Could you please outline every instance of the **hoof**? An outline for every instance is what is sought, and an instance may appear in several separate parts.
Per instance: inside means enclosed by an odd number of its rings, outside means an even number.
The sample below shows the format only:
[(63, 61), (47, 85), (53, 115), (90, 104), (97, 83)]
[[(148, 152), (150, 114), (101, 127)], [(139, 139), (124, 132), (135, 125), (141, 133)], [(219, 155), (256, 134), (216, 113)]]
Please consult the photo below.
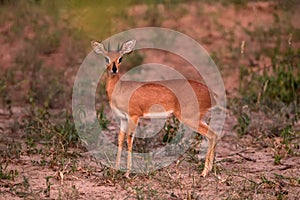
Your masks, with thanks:
[(129, 172), (126, 172), (124, 176), (126, 179), (130, 179), (130, 177), (129, 174), (130, 176)]
[(202, 177), (206, 177), (208, 175), (208, 171), (204, 170), (201, 174)]

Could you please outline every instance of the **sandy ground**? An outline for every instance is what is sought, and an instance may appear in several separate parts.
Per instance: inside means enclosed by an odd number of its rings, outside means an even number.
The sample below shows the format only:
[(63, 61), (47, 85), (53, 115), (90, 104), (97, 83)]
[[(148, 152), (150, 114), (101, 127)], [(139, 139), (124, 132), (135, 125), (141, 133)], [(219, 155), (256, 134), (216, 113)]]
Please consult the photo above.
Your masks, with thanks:
[[(12, 158), (5, 171), (18, 170), (18, 176), (13, 180), (1, 180), (1, 199), (21, 199), (14, 194), (18, 191), (18, 196), (22, 197), (22, 191), (27, 199), (55, 199), (59, 198), (66, 199), (127, 199), (146, 198), (155, 199), (159, 198), (170, 199), (224, 199), (228, 198), (235, 199), (272, 199), (277, 195), (282, 194), (289, 199), (297, 199), (300, 195), (299, 184), (297, 179), (300, 175), (300, 162), (298, 157), (288, 156), (281, 160), (281, 165), (274, 165), (274, 151), (271, 147), (263, 146), (254, 138), (249, 136), (242, 139), (235, 134), (232, 127), (235, 122), (234, 117), (229, 114), (224, 127), (224, 135), (218, 143), (215, 165), (212, 173), (206, 178), (200, 177), (200, 170), (199, 166), (203, 161), (198, 161), (188, 153), (179, 158), (180, 162), (176, 162), (167, 167), (157, 171), (144, 174), (133, 174), (129, 180), (123, 177), (123, 172), (112, 176), (113, 171), (100, 164), (85, 150), (81, 148), (70, 149), (69, 152), (76, 152), (80, 154), (75, 165), (70, 160), (66, 160), (65, 169), (61, 170), (58, 166), (42, 166), (37, 163), (45, 158), (38, 154), (27, 154), (22, 134), (14, 134), (9, 131), (1, 134), (1, 141), (14, 141), (22, 145), (22, 150), (19, 158)], [(12, 130), (13, 121), (1, 118), (1, 130)], [(24, 177), (28, 177), (29, 188), (24, 187)], [(50, 190), (47, 190), (46, 177), (49, 177)], [(3, 142), (1, 146), (1, 151), (8, 151)], [(18, 113), (13, 115), (13, 119), (19, 118)], [(76, 168), (73, 172), (72, 165)]]

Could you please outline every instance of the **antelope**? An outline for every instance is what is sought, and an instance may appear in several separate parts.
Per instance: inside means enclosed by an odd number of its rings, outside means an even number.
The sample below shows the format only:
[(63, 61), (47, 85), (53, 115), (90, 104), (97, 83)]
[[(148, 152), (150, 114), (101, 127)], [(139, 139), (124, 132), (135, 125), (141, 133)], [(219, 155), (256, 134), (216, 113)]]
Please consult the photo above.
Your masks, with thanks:
[[(118, 149), (116, 159), (115, 168), (119, 170), (123, 143), (127, 132), (127, 147), (128, 145), (127, 165), (125, 177), (129, 178), (132, 165), (132, 149), (133, 141), (139, 118), (144, 117), (158, 116), (162, 114), (163, 116), (174, 115), (180, 121), (208, 139), (208, 148), (206, 156), (204, 168), (201, 175), (205, 177), (212, 169), (216, 145), (218, 137), (216, 133), (203, 121), (203, 117), (207, 112), (216, 102), (215, 98), (210, 95), (210, 89), (205, 85), (199, 82), (193, 80), (170, 80), (149, 82), (121, 81), (119, 71), (121, 62), (123, 56), (132, 52), (136, 44), (136, 40), (130, 40), (123, 43), (119, 51), (107, 51), (102, 43), (95, 41), (90, 42), (95, 53), (103, 55), (106, 63), (107, 76), (106, 85), (106, 91), (111, 109), (120, 119), (121, 124), (118, 136)], [(195, 95), (198, 107), (196, 108), (187, 103), (180, 106), (180, 102), (170, 88), (179, 87), (184, 84), (185, 81), (189, 84)], [(198, 120), (196, 124), (191, 120), (194, 116), (198, 116)], [(159, 109), (153, 109), (153, 105), (159, 105)], [(183, 111), (185, 112), (185, 116), (182, 115)], [(198, 109), (198, 113), (194, 112)]]

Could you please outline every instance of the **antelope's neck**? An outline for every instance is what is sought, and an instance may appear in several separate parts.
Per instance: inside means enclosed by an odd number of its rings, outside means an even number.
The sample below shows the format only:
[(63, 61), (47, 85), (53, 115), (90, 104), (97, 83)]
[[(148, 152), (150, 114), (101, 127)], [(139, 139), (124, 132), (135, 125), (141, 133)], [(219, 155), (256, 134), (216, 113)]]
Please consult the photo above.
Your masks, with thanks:
[(108, 73), (108, 76), (106, 82), (106, 91), (110, 102), (111, 100), (113, 91), (116, 85), (120, 79), (120, 77), (119, 73), (118, 73), (114, 75)]

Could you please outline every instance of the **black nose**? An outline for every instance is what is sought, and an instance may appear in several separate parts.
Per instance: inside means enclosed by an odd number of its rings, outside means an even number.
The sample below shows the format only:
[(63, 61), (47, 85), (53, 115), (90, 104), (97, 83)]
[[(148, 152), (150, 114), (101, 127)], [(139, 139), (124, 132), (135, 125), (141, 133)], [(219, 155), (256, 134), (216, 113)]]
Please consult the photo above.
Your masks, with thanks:
[(113, 63), (112, 72), (115, 73), (117, 73), (117, 68), (114, 61)]

